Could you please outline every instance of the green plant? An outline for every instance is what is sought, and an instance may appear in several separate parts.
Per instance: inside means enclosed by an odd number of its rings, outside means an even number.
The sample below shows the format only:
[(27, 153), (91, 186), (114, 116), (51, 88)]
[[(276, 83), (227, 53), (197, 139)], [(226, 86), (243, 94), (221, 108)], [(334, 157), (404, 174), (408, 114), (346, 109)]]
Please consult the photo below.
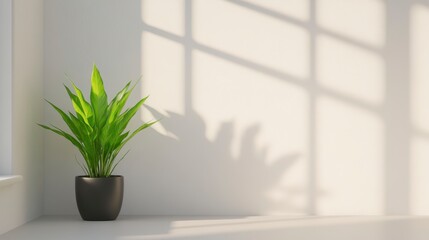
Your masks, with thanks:
[(101, 76), (96, 66), (94, 64), (91, 79), (90, 103), (85, 99), (80, 89), (72, 82), (74, 93), (65, 85), (64, 85), (72, 103), (75, 113), (68, 112), (68, 114), (52, 103), (46, 100), (59, 114), (67, 125), (71, 132), (71, 134), (53, 125), (49, 126), (38, 124), (42, 127), (55, 133), (65, 138), (73, 144), (80, 152), (84, 160), (84, 164), (79, 164), (87, 175), (91, 177), (106, 177), (110, 176), (117, 165), (125, 156), (126, 154), (119, 160), (116, 160), (118, 155), (125, 144), (139, 132), (157, 122), (157, 121), (148, 122), (143, 124), (132, 132), (126, 130), (127, 125), (148, 97), (143, 98), (132, 107), (122, 112), (123, 108), (135, 85), (130, 88), (131, 81), (108, 103), (108, 98), (106, 94)]

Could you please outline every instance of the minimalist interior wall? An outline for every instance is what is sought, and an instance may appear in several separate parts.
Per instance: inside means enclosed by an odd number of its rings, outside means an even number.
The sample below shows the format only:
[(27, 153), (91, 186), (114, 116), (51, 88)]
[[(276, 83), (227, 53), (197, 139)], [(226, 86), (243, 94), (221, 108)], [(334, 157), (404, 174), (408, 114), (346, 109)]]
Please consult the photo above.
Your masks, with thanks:
[[(37, 127), (36, 123), (43, 121), (44, 115), (42, 98), (43, 100), (43, 0), (30, 1), (20, 0), (8, 1), (12, 3), (12, 44), (11, 55), (12, 77), (12, 127), (11, 131), (12, 137), (11, 143), (12, 151), (12, 158), (7, 160), (11, 162), (11, 171), (3, 174), (21, 175), (23, 180), (8, 186), (1, 186), (0, 192), (0, 234), (24, 223), (41, 215), (43, 211), (43, 142), (44, 136), (42, 130)], [(4, 5), (7, 1), (2, 1), (1, 6), (8, 6)], [(2, 113), (7, 114), (6, 110)]]
[(0, 1), (0, 35), (2, 36), (0, 40), (0, 107), (3, 112), (1, 119), (0, 132), (2, 133), (0, 137), (0, 174), (11, 174), (12, 145), (11, 141), (12, 135), (12, 131), (11, 127), (12, 123), (12, 118), (11, 114), (12, 110), (12, 1), (7, 0), (5, 1)]
[[(122, 214), (217, 215), (262, 214), (316, 214), (320, 215), (353, 214), (427, 214), (429, 197), (427, 170), (429, 156), (427, 94), (429, 81), (426, 27), (429, 23), (429, 3), (424, 0), (317, 0), (264, 1), (260, 0), (197, 0), (89, 1), (45, 0), (45, 97), (63, 107), (70, 106), (62, 85), (67, 82), (65, 72), (88, 94), (90, 72), (93, 62), (99, 66), (109, 94), (116, 92), (128, 81), (142, 77), (131, 101), (150, 94), (146, 108), (132, 125), (153, 119), (162, 119), (159, 124), (134, 139), (128, 146), (131, 151), (115, 172), (126, 176), (126, 189)], [(77, 213), (74, 198), (74, 176), (82, 174), (74, 159), (80, 155), (66, 141), (50, 133), (45, 133), (45, 214)], [(46, 121), (64, 127), (56, 113), (47, 107), (45, 114)]]

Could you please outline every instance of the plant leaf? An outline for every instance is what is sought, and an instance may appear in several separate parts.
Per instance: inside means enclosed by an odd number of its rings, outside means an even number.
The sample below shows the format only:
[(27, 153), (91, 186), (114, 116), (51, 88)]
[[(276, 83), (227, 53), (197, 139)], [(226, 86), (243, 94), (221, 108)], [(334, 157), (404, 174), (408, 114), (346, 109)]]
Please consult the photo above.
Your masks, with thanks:
[(103, 119), (107, 110), (108, 103), (107, 96), (105, 91), (103, 82), (100, 74), (95, 64), (94, 64), (92, 73), (91, 82), (91, 87), (90, 98), (93, 111), (93, 112), (95, 116), (95, 121), (98, 126), (101, 127), (105, 124), (103, 124)]
[(62, 130), (56, 127), (52, 128), (48, 126), (40, 124), (37, 125), (41, 126), (41, 127), (51, 131), (67, 139), (68, 140), (80, 150), (83, 150), (83, 148), (79, 141), (69, 134)]
[(82, 110), (85, 115), (87, 121), (84, 122), (89, 122), (89, 126), (93, 126), (94, 123), (93, 118), (93, 113), (91, 105), (87, 102), (82, 93), (80, 89), (72, 82), (72, 85), (76, 93), (76, 95), (79, 100)]
[(118, 92), (109, 104), (107, 96), (101, 76), (95, 64), (91, 76), (91, 82), (90, 101), (88, 102), (83, 95), (81, 90), (71, 81), (73, 87), (74, 93), (68, 87), (64, 85), (73, 107), (75, 113), (69, 112), (67, 113), (52, 103), (46, 100), (61, 117), (71, 131), (71, 134), (55, 126), (50, 126), (38, 124), (43, 128), (53, 132), (63, 137), (72, 143), (80, 152), (84, 160), (83, 164), (78, 163), (84, 172), (91, 177), (108, 177), (127, 154), (118, 160), (116, 158), (125, 144), (138, 133), (156, 123), (157, 121), (145, 123), (133, 131), (126, 130), (130, 121), (144, 103), (148, 97), (143, 98), (130, 108), (122, 112), (125, 105), (136, 84), (131, 87), (131, 82), (128, 82), (123, 89)]

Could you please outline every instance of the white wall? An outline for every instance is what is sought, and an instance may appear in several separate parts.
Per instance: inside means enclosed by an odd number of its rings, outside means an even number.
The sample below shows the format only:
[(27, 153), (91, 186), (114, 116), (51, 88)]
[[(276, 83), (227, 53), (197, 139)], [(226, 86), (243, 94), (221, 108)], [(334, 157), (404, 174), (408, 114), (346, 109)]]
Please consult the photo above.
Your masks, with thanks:
[(4, 0), (0, 2), (0, 35), (2, 36), (0, 39), (0, 108), (4, 114), (1, 118), (0, 132), (2, 133), (0, 136), (0, 174), (11, 174), (12, 145), (11, 143), (12, 131), (11, 127), (12, 123), (12, 118), (11, 114), (12, 110), (12, 0)]
[(28, 1), (24, 0), (13, 0), (13, 6), (12, 59), (12, 171), (8, 174), (23, 175), (23, 181), (14, 184), (0, 189), (0, 234), (41, 215), (43, 210), (43, 141), (44, 136), (42, 131), (35, 123), (43, 121), (43, 63), (43, 0)]
[[(198, 0), (89, 1), (45, 0), (45, 97), (62, 106), (69, 106), (62, 84), (67, 82), (65, 72), (88, 94), (91, 64), (97, 62), (110, 94), (118, 90), (129, 80), (143, 74), (143, 79), (130, 102), (148, 94), (150, 110), (144, 111), (132, 125), (155, 118), (162, 118), (161, 123), (137, 137), (127, 146), (132, 150), (116, 172), (126, 176), (125, 199), (122, 214), (205, 214), (226, 215), (249, 214), (429, 214), (429, 192), (427, 187), (428, 131), (427, 89), (429, 76), (427, 72), (427, 32), (425, 28), (429, 22), (429, 6), (422, 1), (342, 0), (305, 0), (273, 1), (251, 0), (208, 1)], [(45, 133), (45, 204), (45, 214), (77, 214), (74, 197), (74, 176), (82, 173), (74, 161), (77, 151), (63, 139), (50, 133)], [(45, 120), (63, 126), (59, 117), (50, 109), (45, 110)]]

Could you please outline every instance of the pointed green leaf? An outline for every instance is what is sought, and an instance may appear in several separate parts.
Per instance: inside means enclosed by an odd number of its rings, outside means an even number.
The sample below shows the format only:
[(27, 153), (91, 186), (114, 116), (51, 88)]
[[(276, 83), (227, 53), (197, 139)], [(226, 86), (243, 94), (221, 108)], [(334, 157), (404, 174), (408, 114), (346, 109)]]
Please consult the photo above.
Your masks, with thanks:
[(93, 123), (93, 112), (91, 106), (86, 100), (83, 95), (80, 89), (72, 82), (72, 85), (76, 93), (76, 95), (79, 100), (81, 108), (87, 120), (90, 124), (92, 127)]
[(132, 82), (128, 82), (126, 86), (119, 92), (117, 94), (114, 99), (113, 99), (109, 105), (109, 117), (108, 121), (109, 123), (113, 122), (113, 120), (117, 118), (126, 102), (134, 87), (129, 91), (128, 90), (129, 86), (131, 83)]
[(39, 124), (38, 125), (59, 135), (67, 139), (68, 140), (80, 150), (84, 148), (82, 146), (79, 142), (79, 141), (69, 134), (62, 130), (56, 127), (52, 128), (45, 125)]
[(160, 120), (155, 120), (157, 121), (154, 121), (142, 124), (139, 128), (138, 128), (130, 135), (124, 140), (118, 148), (119, 150), (131, 139), (138, 133), (143, 130), (151, 126), (159, 121)]
[(102, 117), (104, 117), (107, 110), (108, 102), (102, 79), (100, 74), (96, 66), (94, 64), (93, 68), (91, 80), (91, 90), (90, 97), (91, 103), (95, 117), (95, 121), (98, 123), (102, 123), (103, 121)]
[(120, 133), (122, 133), (125, 129), (127, 126), (129, 122), (139, 109), (144, 102), (145, 102), (148, 97), (148, 96), (142, 99), (136, 104), (131, 108), (126, 111), (118, 117), (117, 122), (118, 120), (118, 128)]
[(68, 114), (52, 103), (47, 101), (60, 115), (72, 133), (68, 133), (55, 126), (50, 127), (45, 125), (39, 124), (40, 126), (65, 138), (77, 147), (82, 156), (85, 164), (81, 166), (83, 171), (91, 177), (106, 177), (111, 175), (116, 166), (123, 158), (117, 160), (116, 158), (123, 147), (129, 140), (142, 130), (151, 126), (157, 122), (151, 122), (145, 123), (138, 128), (131, 132), (125, 130), (128, 124), (148, 97), (143, 98), (132, 107), (122, 112), (127, 101), (135, 86), (130, 87), (131, 82), (128, 82), (122, 90), (118, 92), (109, 104), (101, 76), (96, 66), (94, 64), (91, 80), (91, 84), (90, 101), (88, 102), (83, 95), (81, 90), (71, 81), (74, 90), (74, 94), (66, 85), (65, 87), (68, 95), (72, 103), (75, 113), (68, 112)]
[(73, 122), (69, 116), (63, 111), (55, 105), (52, 103), (46, 100), (60, 115), (65, 122), (69, 128), (73, 133), (74, 134), (78, 136), (80, 135), (78, 130)]
[(80, 102), (78, 97), (74, 94), (72, 93), (68, 87), (64, 85), (69, 96), (72, 102), (72, 105), (76, 113), (89, 125), (90, 125), (87, 117)]

